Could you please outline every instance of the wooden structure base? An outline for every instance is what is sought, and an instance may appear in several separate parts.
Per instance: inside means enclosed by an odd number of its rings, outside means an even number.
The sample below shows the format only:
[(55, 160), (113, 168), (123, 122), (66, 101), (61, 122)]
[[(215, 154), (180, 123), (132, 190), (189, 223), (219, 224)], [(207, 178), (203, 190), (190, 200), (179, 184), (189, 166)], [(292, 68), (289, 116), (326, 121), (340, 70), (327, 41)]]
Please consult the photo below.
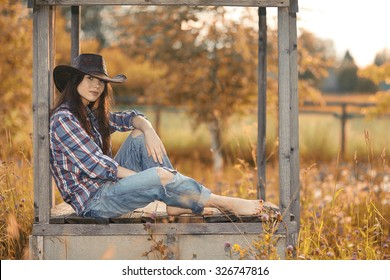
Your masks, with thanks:
[[(260, 217), (248, 216), (241, 217), (223, 214), (217, 210), (211, 215), (184, 215), (173, 217), (166, 215), (165, 206), (162, 202), (155, 202), (142, 209), (138, 209), (119, 218), (107, 219), (82, 218), (75, 215), (72, 209), (65, 203), (61, 204), (52, 210), (52, 217), (49, 225), (34, 225), (33, 233), (30, 239), (30, 258), (35, 259), (65, 260), (94, 259), (159, 259), (163, 258), (187, 260), (196, 259), (204, 260), (217, 259), (231, 259), (235, 257), (225, 250), (226, 242), (239, 245), (249, 251), (256, 252), (253, 241), (259, 241), (263, 232)], [(296, 238), (296, 223), (292, 221), (287, 224), (283, 224), (274, 234), (276, 251), (280, 258), (284, 258), (285, 254), (286, 243), (292, 244)], [(156, 251), (145, 256), (153, 244), (150, 238), (152, 233), (154, 239), (167, 245), (163, 255)]]

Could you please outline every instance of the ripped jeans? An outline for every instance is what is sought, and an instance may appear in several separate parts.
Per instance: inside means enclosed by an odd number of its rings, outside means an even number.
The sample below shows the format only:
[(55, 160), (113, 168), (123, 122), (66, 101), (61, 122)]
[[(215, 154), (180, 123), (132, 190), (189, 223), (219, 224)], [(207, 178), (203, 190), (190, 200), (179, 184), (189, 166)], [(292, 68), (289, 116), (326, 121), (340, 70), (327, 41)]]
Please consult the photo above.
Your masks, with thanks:
[[(83, 214), (84, 217), (107, 218), (111, 218), (120, 216), (136, 209), (141, 208), (156, 200), (161, 201), (168, 205), (187, 209), (191, 209), (193, 213), (198, 214), (202, 213), (205, 204), (209, 199), (212, 192), (193, 179), (183, 175), (173, 169), (168, 157), (164, 156), (163, 164), (157, 163), (153, 161), (152, 157), (148, 157), (146, 148), (144, 142), (144, 135), (141, 134), (133, 138), (130, 134), (122, 145), (115, 157), (120, 166), (136, 171), (138, 173), (121, 179), (116, 182), (109, 182), (100, 187), (96, 193), (90, 200)], [(172, 181), (163, 186), (158, 172), (158, 168), (162, 168), (174, 174)]]

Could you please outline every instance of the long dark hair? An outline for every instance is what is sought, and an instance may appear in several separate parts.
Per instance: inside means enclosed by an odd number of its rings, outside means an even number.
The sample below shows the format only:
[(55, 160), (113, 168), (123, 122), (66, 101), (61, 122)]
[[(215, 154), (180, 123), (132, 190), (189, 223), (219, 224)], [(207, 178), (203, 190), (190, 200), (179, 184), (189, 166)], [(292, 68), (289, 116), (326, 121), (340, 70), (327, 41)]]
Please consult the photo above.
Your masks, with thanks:
[[(61, 92), (56, 100), (54, 108), (52, 109), (51, 114), (55, 112), (58, 107), (65, 103), (69, 106), (70, 110), (79, 121), (86, 132), (93, 138), (92, 128), (87, 115), (87, 111), (77, 90), (78, 86), (84, 78), (84, 75), (76, 75), (69, 79), (63, 91)], [(113, 104), (112, 89), (109, 83), (106, 83), (102, 94), (96, 102), (91, 102), (88, 106), (97, 118), (99, 131), (102, 137), (103, 147), (102, 146), (103, 153), (110, 156), (111, 150), (109, 119), (109, 113)]]

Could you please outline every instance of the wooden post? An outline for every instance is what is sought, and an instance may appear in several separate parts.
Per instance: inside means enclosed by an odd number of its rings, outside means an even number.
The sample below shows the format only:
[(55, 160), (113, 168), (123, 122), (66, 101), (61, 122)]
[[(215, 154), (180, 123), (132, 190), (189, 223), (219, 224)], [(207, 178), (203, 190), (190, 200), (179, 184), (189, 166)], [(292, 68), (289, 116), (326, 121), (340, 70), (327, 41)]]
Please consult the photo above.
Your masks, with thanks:
[(297, 23), (296, 14), (298, 11), (298, 0), (291, 0), (291, 4), (289, 16), (290, 55), (290, 105), (290, 110), (291, 146), (290, 150), (291, 154), (291, 179), (290, 186), (291, 212), (294, 216), (294, 218), (297, 223), (298, 230), (300, 226), (300, 169), (299, 146), (299, 107), (298, 84), (298, 63), (297, 40)]
[(266, 61), (267, 51), (267, 31), (266, 8), (262, 7), (258, 8), (259, 24), (258, 51), (258, 134), (257, 155), (258, 177), (258, 185), (257, 194), (259, 198), (266, 200), (266, 193), (265, 189), (266, 185), (266, 104), (267, 100), (266, 96), (267, 78), (267, 65)]
[(71, 61), (73, 62), (74, 58), (78, 56), (80, 53), (80, 28), (81, 24), (80, 17), (80, 6), (71, 6)]
[(291, 145), (290, 108), (290, 60), (289, 19), (289, 8), (283, 7), (278, 9), (278, 62), (278, 84), (279, 128), (279, 197), (280, 209), (283, 214), (283, 218), (289, 222), (290, 214), (289, 208), (290, 198), (291, 170), (291, 155), (290, 151)]
[(348, 116), (347, 117), (346, 103), (342, 103), (341, 105), (342, 111), (340, 118), (341, 122), (341, 129), (340, 142), (341, 140), (340, 146), (341, 144), (340, 151), (340, 155), (342, 160), (345, 160), (345, 151), (346, 133), (346, 124)]
[(51, 199), (50, 192), (51, 180), (49, 166), (49, 116), (50, 102), (53, 85), (51, 74), (51, 70), (53, 66), (52, 47), (52, 38), (53, 24), (55, 7), (49, 6), (34, 6), (33, 11), (33, 30), (34, 34), (33, 43), (33, 103), (33, 118), (34, 172), (34, 207), (35, 221), (44, 224), (49, 223), (50, 217)]
[[(49, 34), (49, 67), (50, 75), (49, 79), (50, 85), (49, 100), (49, 109), (50, 111), (53, 107), (54, 103), (54, 95), (55, 89), (54, 82), (52, 82), (51, 72), (52, 73), (53, 73), (55, 62), (55, 56), (56, 48), (55, 41), (56, 43), (55, 36), (56, 14), (56, 8), (53, 6), (51, 7), (53, 11), (50, 15), (50, 19)], [(49, 187), (51, 200), (50, 203), (51, 208), (55, 207), (55, 190), (56, 186), (52, 184), (52, 177), (50, 173), (50, 183), (48, 187)]]

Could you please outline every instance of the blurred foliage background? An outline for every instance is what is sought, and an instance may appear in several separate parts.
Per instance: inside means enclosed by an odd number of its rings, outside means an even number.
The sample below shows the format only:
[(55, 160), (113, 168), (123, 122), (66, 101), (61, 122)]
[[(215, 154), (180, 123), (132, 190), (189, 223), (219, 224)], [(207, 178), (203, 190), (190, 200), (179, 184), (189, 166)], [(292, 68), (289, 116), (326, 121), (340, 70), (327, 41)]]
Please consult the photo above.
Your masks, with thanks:
[[(183, 108), (191, 120), (193, 130), (202, 125), (218, 143), (213, 150), (226, 154), (225, 134), (236, 116), (252, 114), (257, 115), (257, 35), (258, 25), (257, 8), (242, 8), (238, 19), (227, 8), (151, 7), (88, 6), (82, 9), (81, 52), (98, 52), (106, 58), (110, 73), (124, 73), (129, 78), (128, 82), (115, 88), (118, 104), (153, 106), (156, 130), (161, 131), (161, 112), (166, 107)], [(372, 65), (359, 70), (348, 51), (342, 61), (336, 60), (332, 41), (320, 39), (304, 30), (299, 30), (299, 95), (301, 104), (308, 101), (324, 104), (324, 93), (342, 95), (353, 93), (370, 94), (379, 105), (370, 112), (378, 115), (386, 113), (390, 99), (386, 91), (389, 87), (390, 65), (389, 50), (379, 51)], [(31, 134), (31, 125), (32, 65), (32, 9), (28, 9), (25, 1), (1, 1), (0, 25), (1, 29), (0, 64), (1, 77), (0, 88), (0, 112), (2, 119), (0, 130), (4, 134), (9, 135), (16, 149), (26, 145), (26, 136)], [(267, 108), (270, 119), (275, 118), (277, 106), (277, 31), (268, 26)], [(57, 8), (56, 19), (56, 64), (70, 64), (70, 8)]]

